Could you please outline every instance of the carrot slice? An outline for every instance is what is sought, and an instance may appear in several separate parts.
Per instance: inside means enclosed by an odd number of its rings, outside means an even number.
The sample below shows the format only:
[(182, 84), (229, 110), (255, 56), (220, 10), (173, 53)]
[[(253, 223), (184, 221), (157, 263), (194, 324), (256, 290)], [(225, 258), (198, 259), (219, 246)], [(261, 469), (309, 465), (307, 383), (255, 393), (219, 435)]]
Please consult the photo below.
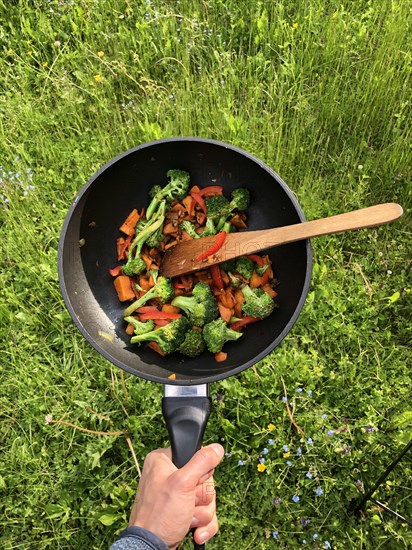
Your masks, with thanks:
[(134, 328), (132, 324), (130, 323), (129, 323), (126, 328), (125, 330), (126, 334), (131, 335), (135, 334), (134, 333)]
[(162, 307), (162, 311), (168, 313), (178, 313), (180, 312), (180, 308), (173, 306), (170, 304), (164, 304)]
[(229, 322), (233, 314), (233, 310), (232, 310), (225, 306), (220, 302), (218, 302), (218, 306), (220, 317), (227, 323)]
[(251, 254), (246, 257), (254, 262), (259, 266), (261, 266), (267, 263), (264, 258), (256, 254)]
[(134, 234), (137, 221), (140, 219), (140, 215), (139, 215), (137, 210), (133, 209), (121, 226), (119, 230), (127, 235), (131, 235)]
[(157, 353), (162, 356), (163, 356), (167, 355), (162, 351), (160, 347), (157, 343), (158, 342), (151, 341), (148, 343), (148, 347), (149, 347)]
[(257, 288), (261, 286), (261, 277), (254, 271), (251, 277), (250, 282), (249, 284), (250, 288)]
[(214, 356), (215, 360), (218, 362), (222, 362), (226, 360), (227, 358), (227, 353), (220, 351), (222, 352), (215, 353)]
[(129, 277), (124, 275), (120, 275), (114, 280), (114, 284), (118, 297), (121, 302), (127, 301), (135, 298), (135, 296), (131, 285), (131, 281)]
[(193, 216), (194, 212), (195, 205), (195, 201), (191, 195), (189, 195), (183, 199), (182, 202), (184, 205), (189, 216)]
[(269, 294), (269, 296), (273, 299), (277, 296), (277, 292), (269, 285), (271, 284), (264, 284), (266, 285), (262, 286), (262, 289)]

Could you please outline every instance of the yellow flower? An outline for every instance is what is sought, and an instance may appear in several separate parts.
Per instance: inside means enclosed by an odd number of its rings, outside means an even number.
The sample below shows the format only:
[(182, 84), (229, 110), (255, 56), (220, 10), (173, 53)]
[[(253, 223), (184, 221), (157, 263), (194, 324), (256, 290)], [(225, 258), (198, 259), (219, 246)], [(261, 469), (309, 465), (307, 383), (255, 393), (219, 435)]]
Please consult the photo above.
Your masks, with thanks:
[(289, 452), (284, 453), (283, 456), (285, 458), (289, 458), (291, 454), (290, 450)]
[(104, 57), (105, 53), (102, 51), (98, 51), (97, 54), (97, 56), (101, 58)]
[(266, 468), (265, 464), (261, 463), (260, 462), (257, 466), (258, 471), (260, 472), (264, 472), (266, 469)]
[(97, 73), (94, 77), (94, 80), (98, 82), (100, 82), (102, 80), (102, 76), (98, 74)]
[(269, 431), (273, 431), (275, 429), (275, 425), (271, 423), (267, 426), (267, 428)]
[(298, 24), (296, 21), (295, 23), (293, 23), (292, 27), (293, 29), (297, 29), (299, 25)]
[(42, 66), (44, 67), (48, 67), (48, 62), (46, 61), (47, 62), (43, 62)]
[(15, 51), (11, 48), (10, 47), (7, 51), (7, 52), (9, 55), (13, 53)]

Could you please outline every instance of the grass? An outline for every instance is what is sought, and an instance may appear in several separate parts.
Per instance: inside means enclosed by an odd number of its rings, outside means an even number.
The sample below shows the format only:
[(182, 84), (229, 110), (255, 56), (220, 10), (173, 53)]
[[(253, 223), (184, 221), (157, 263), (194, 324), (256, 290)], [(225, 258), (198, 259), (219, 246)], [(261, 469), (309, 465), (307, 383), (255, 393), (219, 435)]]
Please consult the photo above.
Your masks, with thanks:
[[(284, 2), (197, 0), (128, 2), (109, 0), (0, 2), (1, 110), (0, 126), (1, 176), (0, 364), (1, 382), (0, 543), (4, 549), (106, 548), (125, 524), (144, 457), (149, 450), (168, 444), (160, 410), (162, 388), (119, 372), (88, 347), (71, 321), (60, 296), (56, 270), (58, 235), (71, 200), (95, 170), (117, 154), (139, 143), (170, 136), (191, 135), (215, 138), (243, 147), (273, 167), (295, 191), (308, 219), (385, 201), (397, 201), (405, 208), (404, 218), (388, 227), (314, 240), (314, 273), (310, 294), (299, 320), (285, 342), (255, 368), (211, 386), (214, 406), (205, 441), (222, 441), (228, 454), (217, 474), (220, 533), (208, 548), (301, 548), (325, 548), (327, 540), (333, 549), (408, 548), (412, 543), (411, 529), (369, 503), (364, 516), (358, 519), (347, 509), (362, 482), (367, 488), (402, 449), (412, 435), (410, 390), (411, 338), (410, 274), (411, 154), (411, 18), (408, 3), (401, 0)], [(412, 518), (410, 457), (406, 458), (378, 491), (378, 497), (407, 517)], [(283, 382), (296, 420), (306, 435), (301, 436), (292, 425), (285, 408)], [(258, 472), (259, 458), (265, 458), (266, 471)]]

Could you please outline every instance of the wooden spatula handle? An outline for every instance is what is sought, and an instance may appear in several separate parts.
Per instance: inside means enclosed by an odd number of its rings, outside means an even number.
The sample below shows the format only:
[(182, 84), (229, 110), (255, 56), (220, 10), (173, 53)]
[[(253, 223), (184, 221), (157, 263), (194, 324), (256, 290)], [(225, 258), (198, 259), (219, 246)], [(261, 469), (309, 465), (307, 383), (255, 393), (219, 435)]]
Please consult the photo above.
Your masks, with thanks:
[(388, 223), (398, 218), (402, 215), (402, 208), (397, 203), (386, 203), (350, 212), (337, 215), (325, 218), (273, 229), (249, 232), (246, 238), (246, 232), (242, 233), (233, 234), (230, 245), (241, 244), (245, 251), (240, 254), (248, 254), (279, 245), (319, 236), (337, 233), (350, 230), (354, 230)]

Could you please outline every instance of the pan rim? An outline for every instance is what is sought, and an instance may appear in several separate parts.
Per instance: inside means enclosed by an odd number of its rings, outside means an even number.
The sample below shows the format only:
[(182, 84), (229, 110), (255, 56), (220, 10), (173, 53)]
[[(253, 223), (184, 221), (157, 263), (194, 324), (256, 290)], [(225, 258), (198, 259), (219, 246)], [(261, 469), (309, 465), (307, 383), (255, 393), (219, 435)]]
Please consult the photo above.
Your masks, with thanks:
[(231, 376), (235, 376), (259, 362), (276, 348), (283, 340), (296, 322), (305, 303), (310, 285), (312, 269), (312, 247), (309, 239), (305, 240), (306, 248), (306, 272), (301, 295), (292, 316), (281, 332), (273, 342), (252, 359), (230, 370), (215, 375), (190, 379), (167, 379), (154, 375), (138, 372), (133, 368), (117, 359), (104, 349), (80, 322), (71, 301), (66, 285), (63, 264), (63, 251), (67, 230), (78, 203), (87, 192), (95, 180), (105, 171), (122, 159), (142, 149), (165, 143), (190, 141), (223, 147), (231, 150), (246, 157), (268, 173), (282, 188), (292, 203), (301, 222), (306, 220), (302, 209), (294, 194), (279, 174), (254, 155), (237, 146), (214, 139), (191, 136), (180, 136), (178, 137), (170, 137), (143, 143), (125, 151), (112, 158), (93, 174), (82, 187), (69, 208), (61, 230), (58, 248), (58, 274), (60, 289), (66, 306), (72, 319), (82, 335), (97, 352), (111, 363), (136, 377), (167, 385), (188, 386), (206, 384), (222, 380)]

